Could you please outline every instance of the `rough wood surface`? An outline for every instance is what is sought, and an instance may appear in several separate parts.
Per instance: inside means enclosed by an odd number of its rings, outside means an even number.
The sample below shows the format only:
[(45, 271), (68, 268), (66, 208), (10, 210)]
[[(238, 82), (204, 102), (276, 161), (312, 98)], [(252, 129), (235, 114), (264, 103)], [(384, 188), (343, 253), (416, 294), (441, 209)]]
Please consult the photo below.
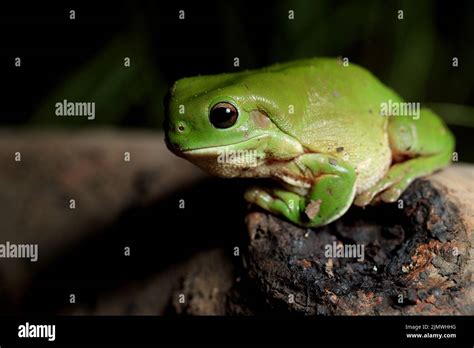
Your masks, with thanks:
[[(329, 226), (313, 230), (300, 228), (264, 212), (252, 212), (247, 217), (250, 239), (248, 267), (250, 274), (266, 297), (271, 308), (309, 314), (364, 315), (417, 314), (427, 315), (442, 314), (474, 314), (472, 279), (472, 253), (474, 192), (471, 185), (474, 181), (474, 170), (472, 166), (457, 165), (428, 178), (416, 180), (403, 195), (403, 209), (396, 204), (361, 209), (354, 207), (345, 216)], [(360, 262), (352, 258), (326, 258), (325, 246), (334, 242), (344, 244), (361, 244), (365, 246), (365, 260)]]

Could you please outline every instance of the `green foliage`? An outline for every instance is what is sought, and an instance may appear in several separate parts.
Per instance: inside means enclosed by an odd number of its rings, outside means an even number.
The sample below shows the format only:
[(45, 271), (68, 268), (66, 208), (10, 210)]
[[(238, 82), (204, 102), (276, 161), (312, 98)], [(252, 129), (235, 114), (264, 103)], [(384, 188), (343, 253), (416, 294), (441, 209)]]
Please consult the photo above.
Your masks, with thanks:
[[(124, 33), (119, 35), (83, 66), (66, 78), (57, 89), (53, 90), (40, 106), (32, 118), (34, 124), (46, 124), (68, 126), (90, 125), (90, 121), (83, 117), (70, 118), (67, 123), (61, 117), (54, 117), (55, 110), (54, 106), (57, 102), (61, 102), (65, 99), (72, 102), (79, 101), (90, 101), (96, 103), (96, 114), (101, 116), (94, 119), (94, 126), (101, 124), (112, 125), (118, 123), (132, 108), (145, 106), (148, 115), (147, 120), (147, 125), (158, 127), (162, 125), (163, 115), (161, 108), (161, 100), (167, 88), (151, 59), (144, 36), (139, 33)], [(134, 53), (130, 60), (130, 67), (124, 67), (125, 58), (130, 51)]]

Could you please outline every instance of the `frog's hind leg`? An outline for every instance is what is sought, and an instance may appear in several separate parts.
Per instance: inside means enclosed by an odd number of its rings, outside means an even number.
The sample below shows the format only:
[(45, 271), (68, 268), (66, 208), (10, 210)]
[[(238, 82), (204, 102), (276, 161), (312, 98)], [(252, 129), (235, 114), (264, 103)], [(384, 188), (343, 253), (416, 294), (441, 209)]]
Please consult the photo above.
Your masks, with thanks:
[(403, 192), (415, 179), (428, 174), (447, 165), (451, 160), (454, 147), (454, 139), (440, 119), (428, 109), (422, 109), (418, 119), (405, 117), (391, 117), (388, 127), (388, 131), (394, 162), (385, 176), (373, 187), (357, 196), (353, 204), (364, 206), (374, 201), (395, 202)]
[(381, 200), (388, 203), (395, 202), (409, 185), (417, 178), (429, 174), (434, 171), (443, 167), (451, 160), (451, 154), (447, 153), (442, 153), (435, 155), (423, 156), (411, 159), (401, 163), (394, 164), (390, 169), (386, 176), (381, 180), (372, 188), (356, 197), (354, 204), (360, 206), (364, 206), (374, 201)]

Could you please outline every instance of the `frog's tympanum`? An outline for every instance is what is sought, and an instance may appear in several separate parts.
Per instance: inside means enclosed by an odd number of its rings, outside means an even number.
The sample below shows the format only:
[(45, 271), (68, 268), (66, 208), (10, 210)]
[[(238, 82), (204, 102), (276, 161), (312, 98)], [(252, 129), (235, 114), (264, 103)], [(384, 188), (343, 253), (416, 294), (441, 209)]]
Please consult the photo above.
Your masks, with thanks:
[(171, 89), (166, 102), (166, 141), (171, 150), (212, 174), (224, 177), (269, 178), (274, 180), (262, 180), (262, 187), (251, 187), (245, 194), (246, 200), (302, 226), (313, 227), (328, 224), (343, 215), (352, 204), (363, 206), (375, 202), (394, 202), (414, 179), (428, 174), (448, 164), (454, 150), (454, 138), (438, 116), (428, 109), (419, 107), (419, 103), (406, 103), (393, 91), (385, 86), (368, 71), (352, 63), (348, 65), (337, 59), (318, 58), (273, 65), (263, 69), (179, 79)]

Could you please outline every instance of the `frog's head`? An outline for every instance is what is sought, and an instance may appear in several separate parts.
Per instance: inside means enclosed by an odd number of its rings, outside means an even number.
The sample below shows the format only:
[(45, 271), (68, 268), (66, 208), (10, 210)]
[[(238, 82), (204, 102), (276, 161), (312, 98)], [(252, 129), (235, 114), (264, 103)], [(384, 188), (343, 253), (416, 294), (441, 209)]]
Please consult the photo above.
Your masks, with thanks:
[(187, 159), (213, 174), (226, 177), (251, 175), (249, 169), (258, 167), (270, 160), (283, 160), (291, 158), (303, 151), (301, 144), (280, 130), (272, 120), (272, 114), (279, 111), (274, 102), (257, 93), (252, 83), (252, 78), (245, 78), (245, 73), (236, 73), (186, 78), (177, 81), (171, 89), (165, 103), (166, 113), (165, 128), (167, 145), (174, 153)]

